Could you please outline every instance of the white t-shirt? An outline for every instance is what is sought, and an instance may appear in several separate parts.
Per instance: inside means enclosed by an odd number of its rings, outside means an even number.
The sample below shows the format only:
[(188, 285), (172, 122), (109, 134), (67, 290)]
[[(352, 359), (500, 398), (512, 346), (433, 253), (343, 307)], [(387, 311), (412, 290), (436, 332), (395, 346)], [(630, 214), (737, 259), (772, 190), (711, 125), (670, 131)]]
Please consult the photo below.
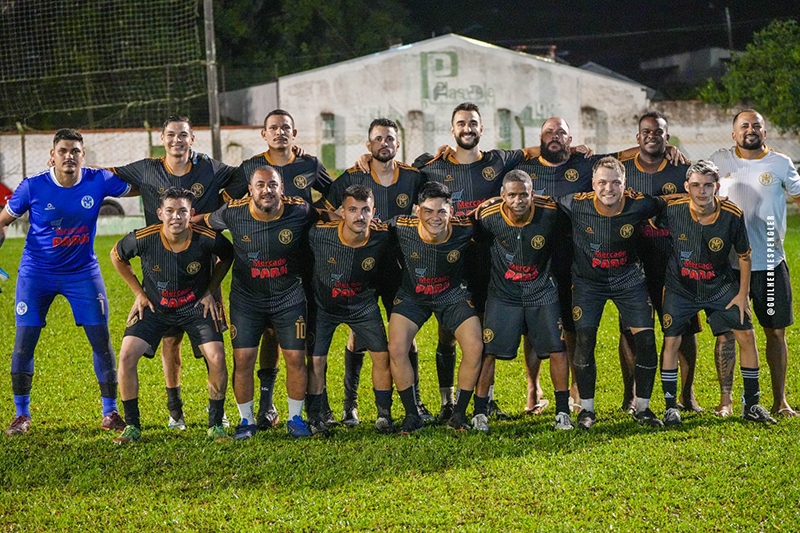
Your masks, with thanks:
[(736, 147), (717, 151), (709, 158), (720, 168), (720, 196), (726, 196), (741, 208), (744, 214), (747, 232), (752, 252), (752, 271), (770, 270), (786, 259), (783, 244), (786, 233), (786, 194), (792, 197), (800, 196), (800, 177), (790, 158), (765, 146), (763, 153), (756, 159), (744, 159)]

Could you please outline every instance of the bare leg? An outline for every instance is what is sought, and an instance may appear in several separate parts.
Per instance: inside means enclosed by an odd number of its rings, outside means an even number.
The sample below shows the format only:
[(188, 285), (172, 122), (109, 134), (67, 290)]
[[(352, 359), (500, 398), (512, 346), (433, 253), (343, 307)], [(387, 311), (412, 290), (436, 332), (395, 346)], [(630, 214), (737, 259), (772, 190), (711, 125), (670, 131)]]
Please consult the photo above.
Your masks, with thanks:
[[(223, 342), (210, 342), (199, 346), (206, 360), (208, 367), (208, 391), (210, 400), (224, 400), (226, 392), (228, 374), (225, 359), (225, 354)], [(252, 366), (250, 374), (252, 385)]]
[(773, 414), (779, 414), (793, 417), (798, 415), (790, 406), (786, 398), (785, 391), (785, 384), (788, 365), (788, 348), (786, 340), (784, 328), (774, 329), (764, 327), (764, 331), (766, 338), (766, 357), (770, 372), (773, 395), (773, 404), (771, 410)]
[(243, 404), (252, 401), (254, 397), (254, 378), (253, 374), (258, 350), (257, 346), (250, 348), (240, 348), (234, 349), (233, 354), (234, 367), (233, 372), (233, 385), (234, 395), (238, 404)]
[[(526, 362), (527, 384), (527, 398), (526, 402), (525, 413), (535, 415), (540, 414), (549, 403), (548, 401), (543, 399), (543, 393), (540, 382), (541, 365), (541, 361), (536, 354), (526, 334), (524, 338), (523, 348)], [(555, 389), (560, 390), (568, 389), (568, 382), (564, 389)], [(567, 381), (570, 375), (567, 372)], [(553, 370), (551, 369), (551, 375)]]
[(181, 332), (177, 335), (163, 338), (161, 344), (162, 348), (161, 350), (162, 366), (164, 374), (166, 387), (171, 388), (175, 388), (180, 386), (180, 374), (182, 362), (181, 357), (181, 344), (184, 333)]
[(688, 334), (683, 335), (678, 354), (679, 358), (681, 379), (682, 383), (681, 391), (679, 402), (685, 409), (696, 412), (703, 412), (703, 408), (699, 406), (696, 400), (693, 386), (696, 368), (697, 354), (697, 342), (695, 334)]
[(289, 399), (299, 401), (304, 401), (306, 395), (308, 383), (308, 374), (305, 361), (305, 349), (301, 350), (283, 350), (284, 361), (286, 365), (287, 373), (286, 379), (287, 395)]

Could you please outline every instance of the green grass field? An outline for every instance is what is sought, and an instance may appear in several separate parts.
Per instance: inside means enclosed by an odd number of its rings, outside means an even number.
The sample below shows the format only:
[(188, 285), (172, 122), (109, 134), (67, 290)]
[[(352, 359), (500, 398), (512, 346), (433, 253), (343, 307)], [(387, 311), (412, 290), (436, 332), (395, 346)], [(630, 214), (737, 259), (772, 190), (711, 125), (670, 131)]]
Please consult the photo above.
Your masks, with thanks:
[[(523, 361), (498, 363), (496, 397), (504, 409), (519, 416), (507, 422), (493, 422), (491, 434), (456, 437), (444, 428), (428, 428), (411, 437), (377, 435), (370, 426), (375, 417), (367, 362), (361, 384), (361, 426), (351, 430), (337, 428), (330, 437), (292, 441), (282, 429), (261, 433), (247, 441), (208, 442), (205, 437), (205, 366), (188, 355), (184, 358), (183, 391), (188, 429), (184, 433), (168, 430), (161, 362), (143, 360), (140, 366), (143, 439), (134, 446), (116, 447), (100, 428), (100, 402), (87, 340), (75, 326), (67, 302), (59, 297), (52, 308), (38, 348), (32, 400), (33, 426), (25, 437), (0, 438), (0, 529), (7, 531), (320, 531), (324, 530), (611, 531), (792, 531), (800, 528), (799, 443), (800, 420), (780, 420), (776, 427), (747, 426), (735, 417), (722, 420), (711, 414), (718, 398), (710, 331), (701, 334), (697, 394), (707, 413), (685, 416), (681, 429), (655, 430), (640, 427), (620, 411), (621, 382), (616, 352), (616, 312), (609, 305), (598, 340), (598, 423), (591, 432), (557, 433), (551, 429), (553, 406), (540, 417), (522, 417), (526, 394)], [(14, 279), (23, 241), (8, 240), (0, 252), (0, 265), (13, 275), (0, 297), (5, 378), (0, 379), (0, 421), (5, 429), (14, 414), (8, 369), (13, 342)], [(110, 266), (107, 254), (116, 239), (104, 236), (96, 241), (111, 303), (111, 333), (118, 350), (132, 295)], [(435, 330), (429, 324), (420, 335), (423, 400), (432, 408), (439, 406), (434, 364)], [(799, 329), (789, 329), (790, 363), (788, 390), (790, 401), (800, 404)], [(341, 348), (330, 356), (329, 387), (333, 408), (339, 414), (342, 396)], [(791, 217), (788, 244), (796, 291), (800, 284), (800, 217)], [(772, 403), (768, 374), (762, 353), (762, 398), (767, 407)], [(239, 419), (230, 387), (225, 410), (234, 425)], [(286, 396), (279, 386), (275, 402), (285, 421)], [(658, 414), (664, 410), (658, 381), (652, 406)], [(543, 387), (552, 402), (552, 389), (544, 366)], [(737, 370), (734, 397), (741, 396), (741, 381)], [(340, 329), (335, 345), (344, 346), (344, 331)], [(395, 398), (395, 416), (400, 418), (402, 407)]]

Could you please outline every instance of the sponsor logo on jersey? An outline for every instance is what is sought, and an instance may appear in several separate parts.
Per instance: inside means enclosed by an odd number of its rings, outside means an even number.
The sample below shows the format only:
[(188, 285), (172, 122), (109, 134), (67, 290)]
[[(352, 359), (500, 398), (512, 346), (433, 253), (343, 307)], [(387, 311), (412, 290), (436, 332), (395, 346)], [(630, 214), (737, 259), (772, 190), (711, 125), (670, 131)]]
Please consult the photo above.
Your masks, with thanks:
[(126, 324), (129, 327), (134, 325), (139, 321), (139, 317), (138, 314), (134, 314), (134, 315), (130, 317)]
[(404, 193), (397, 196), (396, 201), (397, 206), (401, 208), (404, 208), (408, 206), (410, 201), (409, 196)]
[(24, 302), (19, 302), (16, 307), (16, 312), (18, 315), (22, 315), (26, 314), (28, 310), (28, 305)]
[(448, 173), (444, 179), (445, 182), (452, 181), (454, 181), (454, 179), (452, 175), (449, 174)]
[(292, 242), (293, 236), (293, 235), (292, 231), (288, 229), (284, 229), (279, 233), (278, 238), (279, 240), (282, 244), (287, 245)]
[(664, 329), (668, 329), (672, 324), (672, 318), (670, 314), (664, 314), (662, 320), (663, 327)]
[(248, 243), (252, 242), (250, 236), (245, 234), (245, 235), (242, 236), (241, 241), (244, 242)]
[(485, 180), (490, 181), (494, 180), (496, 178), (496, 174), (495, 170), (491, 167), (487, 167), (482, 170), (482, 176)]
[(585, 230), (586, 233), (589, 234), (594, 234), (593, 228), (590, 226), (588, 226)]
[(413, 252), (412, 252), (410, 257), (413, 259), (419, 259), (419, 256), (417, 252), (415, 251)]
[(153, 272), (161, 272), (161, 268), (160, 265), (157, 264), (153, 266), (152, 269)]
[(204, 187), (202, 184), (198, 183), (193, 183), (190, 189), (193, 194), (194, 194), (195, 198), (201, 198), (204, 193)]
[(632, 236), (634, 231), (634, 227), (630, 224), (624, 224), (620, 229), (620, 234), (622, 237), (626, 239), (631, 237)]
[(63, 221), (63, 217), (62, 219), (57, 219), (50, 222), (51, 227), (60, 227)]
[(665, 194), (673, 194), (677, 192), (677, 188), (676, 185), (670, 182), (671, 183), (667, 183), (662, 186), (662, 192)]
[(195, 261), (186, 266), (186, 270), (188, 274), (193, 275), (200, 271), (201, 267), (200, 263)]
[(447, 260), (449, 263), (453, 263), (457, 262), (460, 256), (460, 252), (457, 250), (453, 250), (449, 252), (447, 256)]
[(301, 175), (296, 175), (293, 180), (293, 184), (299, 189), (305, 189), (308, 185), (308, 181), (305, 176)]
[(363, 260), (361, 264), (362, 269), (366, 271), (369, 271), (373, 269), (375, 265), (375, 259), (371, 257), (368, 257)]
[(83, 208), (87, 209), (91, 209), (94, 205), (94, 198), (88, 195), (84, 196), (81, 200), (81, 204)]
[(730, 179), (732, 178), (732, 174), (730, 172), (728, 173), (724, 176), (723, 175), (723, 179)]
[(714, 252), (718, 252), (723, 248), (724, 244), (724, 243), (722, 239), (718, 237), (714, 237), (708, 242), (708, 246), (710, 250)]
[(419, 277), (421, 277), (425, 276), (427, 268), (416, 268), (415, 271), (415, 275)]
[(483, 341), (485, 344), (488, 343), (492, 341), (494, 337), (494, 332), (489, 328), (485, 328), (483, 331)]
[(537, 235), (532, 238), (531, 243), (532, 248), (539, 250), (539, 249), (544, 248), (543, 247), (545, 243), (545, 237), (541, 235)]
[(546, 189), (534, 189), (534, 193), (541, 196), (545, 196), (546, 194)]
[(680, 257), (682, 261), (686, 261), (690, 259), (693, 252), (691, 251), (681, 251), (680, 253)]
[(160, 281), (156, 283), (157, 287), (157, 288), (161, 293), (161, 291), (165, 291), (168, 287), (169, 286), (169, 282), (165, 281)]
[(157, 191), (159, 195), (165, 192), (165, 188), (161, 187)]
[(230, 329), (229, 327), (231, 341), (232, 340), (233, 340), (237, 337), (238, 331), (235, 325), (231, 324)]
[(253, 252), (249, 252), (248, 251), (247, 256), (250, 261), (254, 261), (258, 260), (260, 252), (259, 251), (255, 251)]
[(572, 310), (572, 313), (573, 321), (577, 321), (581, 319), (582, 315), (582, 309), (578, 306), (574, 306)]
[(688, 241), (686, 234), (681, 234), (678, 239), (680, 241)]
[(330, 264), (337, 264), (337, 262), (334, 257), (330, 257), (327, 262)]
[(569, 169), (565, 171), (564, 176), (565, 179), (570, 182), (574, 182), (578, 180), (579, 176), (579, 174), (577, 170), (573, 169)]
[(398, 297), (395, 297), (393, 301), (393, 305), (399, 305), (402, 301), (403, 300)]
[(531, 180), (535, 180), (539, 178), (538, 177), (535, 172), (531, 172), (530, 175)]
[(53, 210), (57, 209), (53, 205), (52, 203), (48, 203), (46, 207), (45, 206), (45, 210)]
[(763, 172), (759, 177), (759, 181), (762, 185), (767, 186), (771, 185), (774, 181), (774, 177), (768, 172)]

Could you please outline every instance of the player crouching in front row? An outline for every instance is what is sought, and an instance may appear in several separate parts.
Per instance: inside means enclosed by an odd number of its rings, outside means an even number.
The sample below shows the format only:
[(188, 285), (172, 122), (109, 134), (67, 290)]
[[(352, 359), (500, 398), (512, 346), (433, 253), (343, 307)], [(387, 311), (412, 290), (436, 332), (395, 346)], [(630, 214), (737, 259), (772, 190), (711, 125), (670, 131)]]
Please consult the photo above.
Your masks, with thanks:
[[(225, 318), (212, 296), (234, 261), (232, 244), (222, 235), (204, 227), (191, 224), (193, 192), (171, 186), (160, 197), (157, 212), (160, 223), (130, 233), (117, 243), (111, 253), (111, 262), (136, 296), (127, 324), (120, 351), (119, 372), (120, 395), (123, 403), (126, 427), (115, 443), (127, 443), (139, 440), (141, 432), (138, 402), (138, 362), (144, 354), (153, 352), (166, 330), (178, 325), (187, 332), (193, 344), (199, 347), (206, 361), (208, 370), (209, 411), (208, 436), (215, 440), (227, 437), (222, 422), (227, 379), (224, 346), (218, 321)], [(141, 258), (144, 288), (137, 278), (129, 260), (136, 256)], [(214, 256), (220, 259), (214, 264)]]

